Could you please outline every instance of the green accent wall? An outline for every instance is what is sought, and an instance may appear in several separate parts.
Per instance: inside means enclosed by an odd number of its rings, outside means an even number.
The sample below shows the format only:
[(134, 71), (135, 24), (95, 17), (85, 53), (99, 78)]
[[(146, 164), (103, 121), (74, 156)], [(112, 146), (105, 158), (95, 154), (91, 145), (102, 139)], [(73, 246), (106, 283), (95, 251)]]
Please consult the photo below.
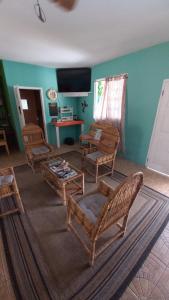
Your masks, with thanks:
[[(169, 42), (161, 44), (124, 56), (97, 65), (92, 68), (92, 87), (91, 94), (86, 98), (80, 98), (70, 99), (59, 96), (59, 101), (61, 106), (68, 105), (72, 105), (74, 109), (74, 113), (79, 115), (79, 117), (85, 120), (85, 130), (86, 132), (93, 121), (94, 84), (94, 80), (108, 76), (111, 76), (123, 73), (128, 73), (127, 87), (126, 104), (125, 135), (125, 150), (124, 157), (137, 163), (141, 164), (145, 164), (158, 103), (163, 81), (164, 79), (169, 78)], [(52, 87), (57, 89), (56, 74), (55, 69), (39, 66), (9, 61), (2, 61), (1, 72), (3, 66), (4, 81), (7, 87), (6, 93), (9, 103), (10, 111), (13, 123), (16, 130), (20, 149), (23, 149), (20, 127), (13, 88), (14, 85), (32, 87), (41, 87), (43, 90), (46, 120), (49, 140), (49, 143), (56, 144), (55, 128), (49, 124), (50, 120), (48, 105), (50, 101), (46, 96), (46, 90)], [(72, 127), (61, 128), (61, 142), (63, 143), (65, 137), (72, 136), (77, 140), (80, 130), (78, 126)], [(81, 107), (81, 103), (84, 99), (88, 102), (88, 106), (83, 114)]]
[[(45, 106), (45, 111), (47, 127), (49, 142), (52, 144), (56, 144), (56, 138), (55, 129), (53, 125), (49, 125), (51, 118), (49, 115), (49, 111), (48, 104), (50, 101), (45, 94), (47, 90), (52, 87), (57, 89), (56, 74), (56, 70), (54, 69), (40, 66), (4, 60), (2, 63), (5, 76), (6, 83), (9, 96), (9, 100), (11, 109), (12, 119), (14, 123), (14, 127), (16, 131), (20, 150), (23, 150), (23, 146), (20, 126), (14, 93), (13, 87), (15, 86), (34, 87), (38, 87), (43, 89), (44, 102)], [(60, 132), (61, 142), (62, 144), (65, 137), (70, 136), (77, 140), (78, 136), (78, 129), (74, 126), (71, 127), (61, 128)], [(77, 99), (71, 98), (64, 98), (59, 95), (58, 97), (60, 105), (65, 106), (63, 105), (73, 106), (74, 114), (77, 114)]]
[(125, 158), (140, 164), (145, 164), (156, 112), (163, 81), (164, 79), (169, 78), (169, 42), (158, 45), (115, 59), (97, 65), (92, 68), (92, 92), (86, 99), (88, 106), (85, 111), (85, 113), (82, 113), (79, 102), (79, 111), (81, 118), (85, 120), (85, 130), (87, 131), (89, 126), (93, 120), (93, 105), (94, 95), (93, 90), (94, 84), (94, 80), (105, 77), (124, 73), (128, 73), (127, 87), (126, 104), (125, 135), (126, 147), (124, 155)]

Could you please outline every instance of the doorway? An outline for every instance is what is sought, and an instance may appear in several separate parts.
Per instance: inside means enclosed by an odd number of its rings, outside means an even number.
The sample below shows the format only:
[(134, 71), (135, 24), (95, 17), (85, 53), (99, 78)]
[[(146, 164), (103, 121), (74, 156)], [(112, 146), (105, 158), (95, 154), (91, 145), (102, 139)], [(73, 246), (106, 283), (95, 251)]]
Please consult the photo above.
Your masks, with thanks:
[(157, 111), (153, 130), (151, 139), (148, 153), (146, 166), (151, 169), (164, 174), (169, 175), (169, 155), (168, 157), (169, 151), (169, 105), (169, 79), (165, 79), (163, 83)]
[(43, 130), (46, 140), (48, 140), (47, 133), (45, 117), (44, 103), (43, 98), (43, 91), (41, 88), (21, 87), (14, 87), (15, 95), (16, 98), (19, 117), (21, 128), (22, 128), (27, 124), (32, 123), (37, 125), (41, 127)]

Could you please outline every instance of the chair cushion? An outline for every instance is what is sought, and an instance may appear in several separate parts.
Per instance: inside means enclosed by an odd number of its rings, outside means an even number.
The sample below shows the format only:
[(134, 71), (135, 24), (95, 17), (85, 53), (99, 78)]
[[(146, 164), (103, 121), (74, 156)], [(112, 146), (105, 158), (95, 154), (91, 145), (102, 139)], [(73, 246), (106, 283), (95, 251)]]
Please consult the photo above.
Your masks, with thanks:
[(98, 192), (99, 193), (95, 193), (88, 196), (84, 196), (82, 200), (79, 203), (79, 205), (81, 209), (89, 220), (91, 221), (91, 223), (95, 224), (99, 215), (100, 212), (103, 206), (107, 200), (107, 197)]
[(99, 151), (97, 151), (86, 155), (86, 157), (94, 161), (96, 161), (96, 159), (100, 158), (104, 156), (105, 156), (105, 154)]
[(49, 152), (49, 148), (46, 146), (41, 146), (37, 147), (33, 147), (32, 149), (32, 153), (33, 155), (37, 155), (44, 154)]
[(6, 175), (0, 176), (0, 187), (4, 185), (7, 185), (12, 183), (14, 178), (15, 177), (11, 174), (12, 175)]

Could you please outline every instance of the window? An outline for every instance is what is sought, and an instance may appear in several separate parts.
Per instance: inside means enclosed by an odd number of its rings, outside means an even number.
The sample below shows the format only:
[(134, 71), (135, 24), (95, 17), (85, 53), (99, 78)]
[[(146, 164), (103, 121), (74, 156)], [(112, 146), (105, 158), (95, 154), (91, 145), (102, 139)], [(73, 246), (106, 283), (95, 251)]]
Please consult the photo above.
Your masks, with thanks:
[(122, 143), (123, 130), (124, 126), (125, 108), (126, 81), (127, 75), (125, 74), (126, 75), (115, 76), (117, 77), (106, 78), (98, 80), (95, 81), (94, 92), (94, 107), (93, 116), (95, 120), (104, 120), (112, 122), (114, 126), (118, 128), (121, 136), (121, 141)]

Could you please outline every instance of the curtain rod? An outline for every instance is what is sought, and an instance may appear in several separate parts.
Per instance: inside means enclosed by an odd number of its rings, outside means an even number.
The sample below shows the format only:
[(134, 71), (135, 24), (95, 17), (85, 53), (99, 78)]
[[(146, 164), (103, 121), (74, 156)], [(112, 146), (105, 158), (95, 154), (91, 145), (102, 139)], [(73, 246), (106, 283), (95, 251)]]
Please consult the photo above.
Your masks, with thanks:
[(111, 76), (106, 77), (94, 80), (97, 81), (99, 81), (107, 79), (112, 79), (121, 78), (119, 77), (124, 78), (128, 78), (128, 73), (123, 73), (125, 74), (122, 74)]

